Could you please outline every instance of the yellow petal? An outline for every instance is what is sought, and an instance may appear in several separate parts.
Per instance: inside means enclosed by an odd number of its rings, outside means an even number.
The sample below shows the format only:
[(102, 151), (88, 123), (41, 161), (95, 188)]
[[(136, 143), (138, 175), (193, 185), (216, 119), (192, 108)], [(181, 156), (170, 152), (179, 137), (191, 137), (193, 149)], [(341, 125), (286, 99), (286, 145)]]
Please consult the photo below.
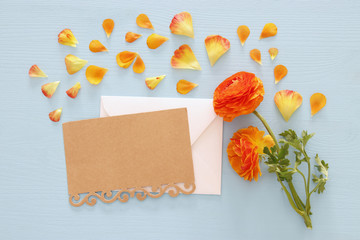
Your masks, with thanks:
[(126, 51), (124, 51), (117, 54), (116, 59), (118, 65), (123, 68), (128, 68), (132, 63), (138, 54), (134, 52)]
[(250, 52), (250, 57), (256, 62), (261, 65), (262, 65), (261, 58), (261, 54), (260, 50), (256, 49), (252, 49)]
[(154, 33), (155, 34), (151, 34), (147, 39), (147, 46), (151, 49), (155, 49), (162, 45), (162, 44), (168, 40), (168, 38)]
[(131, 43), (133, 42), (142, 36), (143, 35), (132, 32), (127, 32), (125, 36), (125, 41)]
[(141, 14), (136, 18), (136, 22), (139, 27), (144, 28), (150, 29), (154, 29), (154, 28), (151, 22), (146, 14)]
[(37, 65), (33, 65), (29, 70), (29, 76), (32, 77), (37, 77), (44, 78), (48, 77)]
[(249, 36), (250, 34), (250, 29), (245, 25), (242, 25), (238, 27), (237, 32), (237, 33), (242, 45), (242, 47)]
[(42, 92), (46, 97), (51, 98), (55, 92), (60, 82), (61, 81), (55, 81), (57, 82), (53, 82), (42, 85), (41, 90)]
[(195, 56), (191, 48), (186, 44), (183, 45), (178, 48), (180, 49), (175, 50), (174, 54), (171, 59), (171, 66), (174, 68), (182, 69), (186, 69), (201, 70), (201, 69), (200, 65)]
[(184, 35), (189, 37), (194, 38), (194, 34), (192, 21), (192, 17), (190, 13), (186, 12), (182, 12), (180, 13), (175, 15), (169, 27), (172, 33), (175, 34), (180, 35)]
[(87, 60), (84, 60), (77, 57), (71, 54), (70, 54), (65, 57), (65, 63), (67, 71), (69, 74), (73, 74), (81, 70), (88, 62)]
[(106, 47), (98, 40), (92, 40), (89, 45), (89, 47), (90, 51), (97, 53), (95, 52), (101, 52), (108, 51)]
[(49, 117), (51, 121), (55, 122), (59, 122), (62, 112), (62, 108), (58, 108), (60, 109), (57, 109), (49, 113)]
[(176, 86), (177, 92), (181, 94), (186, 94), (188, 93), (193, 89), (199, 85), (194, 83), (193, 83), (186, 80), (179, 80)]
[(133, 70), (135, 73), (139, 73), (139, 74), (143, 72), (144, 72), (145, 68), (145, 65), (142, 59), (141, 59), (139, 55), (138, 56), (133, 66)]
[(81, 86), (80, 82), (77, 82), (73, 87), (66, 91), (67, 95), (71, 98), (76, 98), (77, 95), (81, 87)]
[(302, 102), (302, 96), (297, 92), (290, 90), (281, 90), (275, 94), (274, 101), (280, 112), (285, 120), (286, 121), (288, 121), (294, 112), (301, 106)]
[(205, 40), (205, 45), (207, 52), (211, 65), (212, 67), (220, 57), (228, 51), (230, 47), (230, 43), (228, 39), (221, 37), (223, 36), (217, 35), (209, 35)]
[(276, 84), (283, 78), (287, 75), (288, 71), (286, 67), (282, 65), (277, 65), (274, 69), (275, 84)]
[(147, 87), (152, 90), (164, 79), (166, 75), (161, 75), (161, 76), (146, 78), (145, 81)]
[(267, 23), (264, 27), (260, 36), (260, 40), (261, 39), (274, 36), (277, 34), (277, 26), (273, 23)]
[(114, 21), (111, 19), (106, 19), (104, 20), (102, 25), (105, 32), (107, 36), (107, 38), (109, 38), (114, 28)]
[(270, 55), (272, 61), (273, 60), (274, 60), (278, 54), (278, 49), (276, 48), (270, 48), (268, 51)]
[(326, 98), (324, 94), (320, 93), (315, 93), (310, 97), (311, 113), (312, 117), (314, 115), (322, 109), (326, 104)]
[(85, 74), (88, 81), (92, 84), (96, 85), (100, 83), (103, 79), (104, 75), (107, 73), (108, 69), (100, 67), (94, 65), (90, 65), (86, 70), (86, 72)]
[(61, 44), (70, 46), (75, 47), (77, 46), (75, 45), (79, 43), (78, 42), (77, 40), (70, 29), (65, 29), (59, 33), (58, 36), (58, 42)]

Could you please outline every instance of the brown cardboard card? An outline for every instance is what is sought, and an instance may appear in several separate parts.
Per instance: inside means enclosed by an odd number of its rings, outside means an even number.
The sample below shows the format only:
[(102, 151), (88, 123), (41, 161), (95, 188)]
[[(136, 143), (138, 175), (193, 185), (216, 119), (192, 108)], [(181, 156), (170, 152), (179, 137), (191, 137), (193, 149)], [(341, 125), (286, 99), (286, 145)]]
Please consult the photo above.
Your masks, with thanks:
[[(194, 174), (187, 113), (186, 108), (181, 108), (161, 111), (102, 118), (63, 123), (63, 131), (68, 185), (69, 201), (74, 206), (80, 206), (85, 203), (89, 205), (94, 205), (97, 198), (104, 202), (109, 203), (118, 200), (125, 203), (130, 197), (136, 196), (141, 201), (148, 196), (157, 198), (167, 192), (174, 197), (180, 193), (189, 194), (195, 191)], [(86, 197), (79, 197), (83, 193)]]

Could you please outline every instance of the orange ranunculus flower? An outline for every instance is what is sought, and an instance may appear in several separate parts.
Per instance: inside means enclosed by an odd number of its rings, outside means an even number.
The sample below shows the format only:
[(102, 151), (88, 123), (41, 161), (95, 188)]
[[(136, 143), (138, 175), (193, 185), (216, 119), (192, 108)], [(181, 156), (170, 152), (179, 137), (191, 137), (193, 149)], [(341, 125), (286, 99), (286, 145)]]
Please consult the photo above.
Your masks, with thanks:
[(221, 117), (226, 121), (231, 121), (238, 116), (252, 113), (259, 105), (263, 101), (264, 90), (262, 81), (258, 78), (253, 73), (243, 72), (238, 72), (225, 80), (215, 89), (213, 103), (215, 113)]
[(240, 129), (236, 132), (234, 134), (228, 146), (227, 150), (229, 161), (233, 169), (242, 177), (246, 180), (252, 181), (252, 179), (258, 180), (258, 176), (261, 176), (261, 172), (259, 162), (259, 154), (263, 154), (263, 150), (265, 146), (270, 147), (274, 146), (274, 142), (270, 135), (264, 136), (265, 132), (264, 131), (260, 131), (255, 127), (249, 126), (248, 128)]

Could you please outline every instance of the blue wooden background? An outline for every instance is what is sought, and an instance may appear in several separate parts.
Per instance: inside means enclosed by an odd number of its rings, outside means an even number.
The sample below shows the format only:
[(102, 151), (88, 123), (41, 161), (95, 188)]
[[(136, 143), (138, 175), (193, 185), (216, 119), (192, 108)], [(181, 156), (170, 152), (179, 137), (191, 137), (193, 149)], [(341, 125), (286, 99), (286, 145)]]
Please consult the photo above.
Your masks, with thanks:
[[(0, 0), (0, 239), (233, 239), (344, 239), (360, 239), (359, 183), (359, 132), (360, 70), (359, 65), (360, 47), (360, 1), (214, 1), (125, 1), (121, 0), (103, 1), (66, 0), (56, 1)], [(313, 231), (307, 230), (302, 220), (290, 207), (274, 176), (262, 165), (263, 175), (258, 182), (245, 182), (230, 168), (225, 151), (223, 157), (222, 196), (181, 196), (174, 199), (168, 196), (157, 199), (147, 199), (143, 202), (134, 199), (124, 204), (117, 202), (109, 205), (98, 202), (95, 207), (84, 206), (79, 208), (71, 207), (68, 201), (65, 164), (61, 124), (49, 121), (47, 114), (58, 107), (64, 107), (61, 122), (99, 117), (100, 95), (120, 95), (166, 97), (211, 98), (214, 90), (221, 81), (236, 72), (243, 70), (253, 72), (263, 80), (266, 92), (265, 99), (258, 109), (277, 133), (289, 128), (299, 131), (305, 129), (317, 133), (308, 145), (311, 156), (317, 153), (330, 164), (330, 178), (324, 195), (313, 195)], [(89, 60), (89, 64), (110, 68), (101, 85), (91, 86), (85, 78), (85, 69), (70, 77), (65, 70), (64, 57), (70, 53)], [(281, 89), (292, 89), (302, 94), (304, 102), (288, 123), (283, 120), (273, 101), (273, 95)], [(191, 45), (201, 65), (203, 71), (173, 70), (169, 63), (174, 50), (184, 43)], [(203, 42), (207, 35), (219, 34), (231, 40), (231, 49), (211, 68)], [(189, 11), (193, 17), (195, 39), (172, 35), (168, 27), (173, 16), (182, 11)], [(170, 37), (169, 41), (156, 50), (149, 50), (144, 42), (152, 30), (140, 29), (134, 22), (139, 13), (148, 14), (158, 34)], [(131, 69), (120, 69), (116, 64), (115, 55), (123, 50), (138, 51), (147, 66), (144, 74), (134, 74)], [(254, 125), (264, 129), (253, 115), (240, 117), (224, 126), (224, 150), (233, 132), (240, 128)], [(310, 116), (309, 98), (315, 92), (323, 92), (328, 98), (327, 106), (315, 117)], [(80, 43), (76, 49), (58, 44), (57, 34), (65, 28), (71, 28)], [(175, 85), (180, 78), (198, 83), (199, 87), (185, 96), (178, 94)], [(44, 98), (39, 87), (49, 81), (62, 81), (52, 99)], [(278, 27), (278, 36), (258, 41), (263, 25), (273, 21)], [(284, 80), (275, 86), (272, 71), (276, 64), (285, 64), (290, 72)], [(166, 78), (153, 92), (146, 88), (143, 78), (165, 74)], [(49, 79), (29, 79), (27, 70), (36, 63), (49, 75)], [(237, 26), (244, 24), (250, 27), (251, 35), (243, 48), (236, 33)], [(88, 48), (89, 41), (98, 39), (109, 49), (109, 53), (91, 53)], [(107, 40), (101, 25), (104, 18), (113, 18), (116, 24), (111, 38)], [(65, 91), (79, 80), (83, 87), (75, 100), (66, 97)], [(249, 50), (259, 48), (263, 55), (263, 67), (249, 59)], [(130, 45), (123, 40), (127, 31), (142, 33), (143, 37)], [(276, 60), (272, 63), (267, 53), (268, 47), (278, 47), (280, 52)]]

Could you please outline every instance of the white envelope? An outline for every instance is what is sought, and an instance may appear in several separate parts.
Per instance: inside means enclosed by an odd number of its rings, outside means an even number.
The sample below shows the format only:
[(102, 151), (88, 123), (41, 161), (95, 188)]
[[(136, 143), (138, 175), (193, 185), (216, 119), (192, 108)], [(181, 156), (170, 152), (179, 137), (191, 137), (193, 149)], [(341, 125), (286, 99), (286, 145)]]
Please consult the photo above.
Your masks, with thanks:
[(121, 115), (155, 111), (186, 107), (188, 112), (189, 128), (192, 147), (193, 158), (196, 189), (194, 194), (210, 194), (221, 195), (221, 178), (222, 156), (222, 148), (223, 120), (214, 113), (212, 99), (197, 99), (193, 98), (189, 99), (177, 98), (134, 97), (110, 96), (101, 96), (100, 117), (114, 116)]

